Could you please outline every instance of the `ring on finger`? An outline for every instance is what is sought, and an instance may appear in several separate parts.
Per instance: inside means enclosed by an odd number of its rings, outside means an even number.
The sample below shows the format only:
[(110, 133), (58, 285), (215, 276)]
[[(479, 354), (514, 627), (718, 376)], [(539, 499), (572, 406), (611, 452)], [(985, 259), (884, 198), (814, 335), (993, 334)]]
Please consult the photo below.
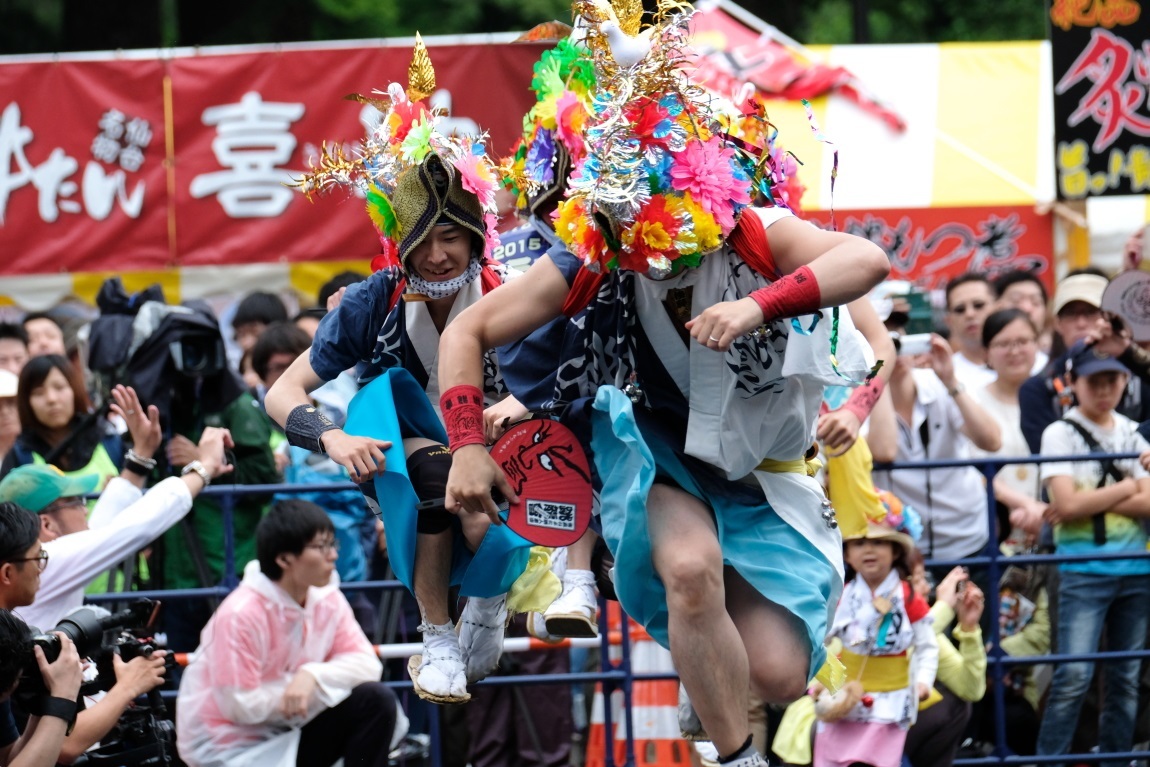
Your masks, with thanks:
[(708, 337), (709, 341), (716, 343), (720, 343), (720, 339), (713, 336), (714, 335), (709, 335)]

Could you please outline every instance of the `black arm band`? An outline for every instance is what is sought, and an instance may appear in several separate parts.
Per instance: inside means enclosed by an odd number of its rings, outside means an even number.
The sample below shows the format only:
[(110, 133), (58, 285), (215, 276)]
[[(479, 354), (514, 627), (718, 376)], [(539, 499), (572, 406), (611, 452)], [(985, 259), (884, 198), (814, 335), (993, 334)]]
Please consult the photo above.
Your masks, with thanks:
[(151, 468), (137, 461), (129, 455), (124, 458), (124, 469), (140, 477), (148, 477), (151, 472)]
[(305, 448), (314, 452), (325, 453), (320, 437), (326, 432), (338, 428), (334, 423), (314, 407), (307, 405), (299, 405), (290, 412), (285, 425), (285, 433), (290, 445)]
[(77, 701), (64, 698), (49, 696), (39, 699), (39, 713), (40, 717), (49, 716), (59, 718), (68, 723), (68, 732), (70, 733), (77, 714)]

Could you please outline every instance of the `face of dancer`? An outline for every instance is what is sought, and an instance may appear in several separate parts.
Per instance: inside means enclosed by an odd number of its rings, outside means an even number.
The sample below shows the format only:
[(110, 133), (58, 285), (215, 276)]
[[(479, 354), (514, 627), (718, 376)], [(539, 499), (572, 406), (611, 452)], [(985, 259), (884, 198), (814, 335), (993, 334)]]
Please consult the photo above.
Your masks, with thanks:
[(465, 272), (471, 259), (472, 243), (471, 233), (463, 227), (453, 224), (435, 226), (426, 237), (411, 253), (408, 259), (408, 267), (427, 282), (442, 282), (462, 276)]

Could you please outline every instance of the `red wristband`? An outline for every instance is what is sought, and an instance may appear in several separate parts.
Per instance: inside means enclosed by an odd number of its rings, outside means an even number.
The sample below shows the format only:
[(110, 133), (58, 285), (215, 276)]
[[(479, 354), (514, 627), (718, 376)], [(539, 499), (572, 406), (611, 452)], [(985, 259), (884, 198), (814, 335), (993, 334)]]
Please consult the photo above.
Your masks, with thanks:
[(875, 377), (854, 389), (841, 409), (854, 413), (858, 418), (860, 423), (864, 423), (877, 402), (885, 386), (885, 380), (876, 375)]
[(778, 318), (799, 316), (816, 312), (821, 308), (821, 293), (814, 275), (808, 266), (804, 265), (794, 272), (781, 277), (765, 287), (752, 292), (750, 296), (760, 307), (765, 321), (769, 322)]
[(445, 423), (450, 450), (454, 452), (458, 448), (473, 444), (485, 445), (486, 441), (483, 416), (484, 400), (482, 391), (477, 387), (469, 385), (459, 385), (451, 388), (442, 394), (440, 400), (440, 407)]

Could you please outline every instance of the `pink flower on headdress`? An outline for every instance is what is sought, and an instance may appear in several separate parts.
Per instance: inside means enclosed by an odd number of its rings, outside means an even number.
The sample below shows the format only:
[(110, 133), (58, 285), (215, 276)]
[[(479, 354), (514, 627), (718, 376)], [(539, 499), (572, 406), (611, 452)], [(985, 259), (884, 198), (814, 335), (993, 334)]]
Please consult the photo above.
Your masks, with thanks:
[(585, 152), (585, 147), (583, 137), (584, 128), (588, 114), (583, 104), (572, 91), (565, 91), (557, 101), (556, 108), (557, 137), (566, 148), (574, 160), (581, 158)]
[(705, 141), (690, 141), (684, 149), (675, 155), (675, 162), (671, 169), (672, 187), (679, 191), (687, 191), (702, 208), (712, 214), (727, 234), (734, 226), (733, 206), (739, 204), (746, 205), (750, 203), (747, 180), (736, 178), (731, 167), (735, 151), (726, 147), (718, 137)]
[(485, 161), (486, 155), (470, 153), (461, 157), (454, 162), (454, 166), (459, 173), (461, 184), (465, 190), (476, 195), (485, 208), (494, 205), (494, 197), (496, 181), (491, 165)]
[(498, 229), (498, 219), (493, 213), (484, 213), (486, 247), (484, 256), (491, 257), (498, 247), (500, 243)]

